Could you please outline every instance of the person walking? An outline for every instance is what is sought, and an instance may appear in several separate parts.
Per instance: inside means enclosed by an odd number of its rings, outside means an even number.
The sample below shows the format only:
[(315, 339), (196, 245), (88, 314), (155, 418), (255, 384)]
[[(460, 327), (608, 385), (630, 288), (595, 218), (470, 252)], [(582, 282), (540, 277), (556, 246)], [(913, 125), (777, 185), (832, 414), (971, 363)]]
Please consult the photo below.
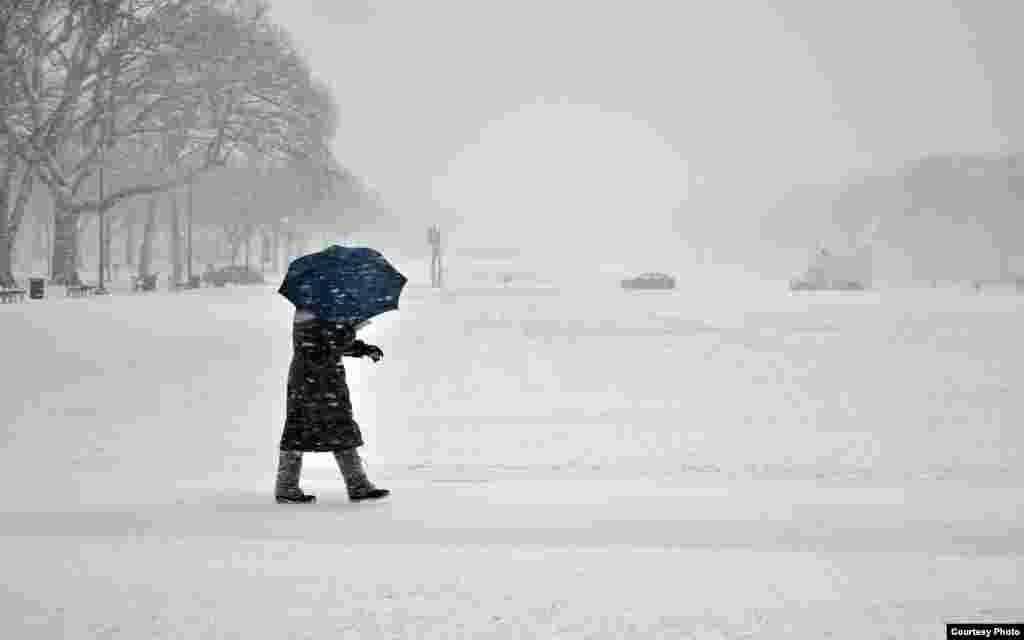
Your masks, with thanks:
[(379, 499), (391, 494), (388, 490), (376, 487), (367, 477), (358, 449), (363, 443), (361, 431), (354, 417), (342, 357), (369, 357), (377, 363), (383, 356), (383, 350), (356, 338), (356, 333), (378, 314), (398, 309), (398, 300), (408, 279), (394, 268), (379, 251), (366, 247), (346, 247), (334, 244), (321, 251), (292, 260), (278, 292), (292, 303), (296, 309), (293, 325), (293, 358), (289, 372), (286, 420), (279, 447), (280, 453), (275, 494), (278, 503), (309, 503), (315, 501), (315, 496), (305, 494), (299, 486), (303, 452), (332, 451), (346, 484), (350, 501)]
[(360, 428), (354, 416), (342, 357), (369, 357), (376, 363), (383, 357), (383, 352), (378, 346), (366, 343), (356, 338), (356, 332), (369, 323), (336, 322), (322, 319), (309, 310), (297, 308), (293, 323), (293, 356), (288, 376), (286, 420), (280, 441), (279, 461), (275, 489), (276, 502), (283, 504), (315, 503), (316, 496), (303, 493), (299, 485), (304, 452), (332, 452), (346, 484), (349, 499), (353, 501), (375, 500), (388, 496), (391, 491), (375, 486), (368, 478), (358, 448), (364, 444)]

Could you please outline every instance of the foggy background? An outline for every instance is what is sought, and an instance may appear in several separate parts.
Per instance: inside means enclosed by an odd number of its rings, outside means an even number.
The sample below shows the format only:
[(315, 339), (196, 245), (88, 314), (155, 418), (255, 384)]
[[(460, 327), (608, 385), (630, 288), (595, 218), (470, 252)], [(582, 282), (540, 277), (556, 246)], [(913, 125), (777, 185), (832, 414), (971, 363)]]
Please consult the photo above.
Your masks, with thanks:
[[(1020, 146), (1022, 98), (1015, 65), (1021, 51), (1015, 28), (1024, 14), (1019, 4), (932, 1), (837, 3), (789, 2), (670, 3), (552, 2), (481, 3), (468, 1), (343, 3), (303, 0), (274, 1), (272, 17), (299, 37), (317, 74), (343, 99), (335, 151), (340, 161), (382, 193), (385, 200), (420, 236), (426, 224), (441, 222), (459, 245), (533, 245), (546, 254), (571, 242), (575, 261), (616, 253), (646, 260), (636, 270), (684, 268), (700, 260), (743, 265), (750, 271), (782, 277), (803, 266), (807, 251), (841, 225), (826, 204), (851, 181), (868, 174), (897, 175), (909, 164), (927, 155), (1006, 154)], [(856, 207), (899, 209), (885, 193), (869, 193)]]

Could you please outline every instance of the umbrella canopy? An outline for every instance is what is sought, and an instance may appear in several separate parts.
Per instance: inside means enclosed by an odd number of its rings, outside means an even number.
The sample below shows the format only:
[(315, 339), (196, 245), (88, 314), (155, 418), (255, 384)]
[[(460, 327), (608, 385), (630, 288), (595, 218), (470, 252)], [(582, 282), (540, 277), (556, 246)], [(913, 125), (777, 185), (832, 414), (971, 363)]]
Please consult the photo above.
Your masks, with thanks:
[(397, 309), (399, 296), (408, 279), (399, 272), (376, 250), (363, 247), (345, 247), (333, 245), (324, 250), (298, 258), (292, 262), (278, 292), (300, 309), (310, 311), (322, 319), (338, 322), (362, 322), (387, 311)]

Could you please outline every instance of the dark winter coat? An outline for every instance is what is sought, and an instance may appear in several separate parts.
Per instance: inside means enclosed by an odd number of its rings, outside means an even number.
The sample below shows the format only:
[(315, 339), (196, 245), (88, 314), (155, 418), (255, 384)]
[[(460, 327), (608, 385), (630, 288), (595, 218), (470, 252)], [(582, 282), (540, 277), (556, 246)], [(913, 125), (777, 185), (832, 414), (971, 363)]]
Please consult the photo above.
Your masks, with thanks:
[(342, 356), (359, 357), (366, 355), (367, 344), (355, 338), (355, 331), (349, 326), (317, 319), (293, 325), (293, 356), (288, 378), (286, 420), (280, 444), (280, 450), (313, 451), (332, 451), (361, 446), (363, 441), (359, 426), (354, 419)]

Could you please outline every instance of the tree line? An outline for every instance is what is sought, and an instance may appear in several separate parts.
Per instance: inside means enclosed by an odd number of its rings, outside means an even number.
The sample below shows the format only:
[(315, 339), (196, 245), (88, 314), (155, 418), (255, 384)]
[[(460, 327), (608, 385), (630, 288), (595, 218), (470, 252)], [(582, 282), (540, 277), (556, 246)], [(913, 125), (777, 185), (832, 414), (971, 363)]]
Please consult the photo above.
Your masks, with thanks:
[(182, 214), (195, 200), (203, 202), (200, 222), (206, 230), (216, 229), (235, 247), (258, 229), (279, 230), (289, 216), (311, 215), (321, 204), (359, 186), (356, 178), (340, 167), (330, 151), (339, 111), (331, 92), (315, 78), (287, 32), (269, 20), (267, 4), (251, 0), (3, 0), (0, 11), (0, 285), (13, 284), (12, 258), (27, 211), (38, 211), (47, 202), (52, 246), (47, 247), (53, 284), (78, 283), (81, 260), (80, 234), (85, 222), (99, 213), (116, 222), (131, 255), (137, 240), (130, 235), (141, 225), (137, 259), (140, 273), (148, 272), (160, 201), (169, 205), (174, 276), (180, 282)]
[(1014, 269), (1012, 262), (1024, 256), (1024, 216), (1020, 216), (1024, 196), (1024, 153), (935, 154), (919, 158), (888, 170), (860, 171), (835, 184), (796, 186), (762, 218), (761, 237), (776, 246), (812, 248), (821, 243), (845, 252), (860, 244), (874, 244), (903, 253), (922, 279), (955, 279), (978, 271), (973, 265), (984, 261), (1001, 263), (1006, 276)]

